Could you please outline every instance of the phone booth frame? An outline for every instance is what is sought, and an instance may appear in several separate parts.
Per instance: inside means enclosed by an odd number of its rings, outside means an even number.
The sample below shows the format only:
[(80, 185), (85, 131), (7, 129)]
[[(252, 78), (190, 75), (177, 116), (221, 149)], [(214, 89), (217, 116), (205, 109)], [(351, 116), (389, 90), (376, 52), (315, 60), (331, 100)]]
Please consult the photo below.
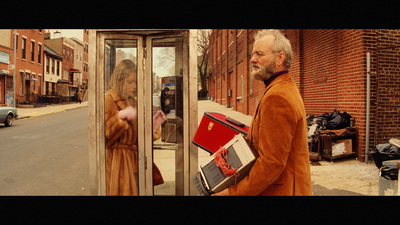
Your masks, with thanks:
[(151, 138), (145, 138), (152, 136), (152, 130), (147, 128), (152, 127), (152, 92), (151, 94), (152, 86), (151, 69), (152, 63), (151, 52), (149, 48), (152, 39), (160, 37), (182, 37), (183, 41), (182, 83), (183, 101), (183, 183), (176, 183), (182, 190), (181, 195), (197, 195), (197, 191), (193, 180), (198, 169), (198, 148), (192, 142), (194, 136), (198, 126), (197, 77), (197, 30), (186, 29), (170, 30), (144, 29), (91, 29), (89, 32), (89, 47), (88, 99), (89, 161), (90, 191), (91, 195), (106, 195), (105, 129), (104, 118), (105, 97), (104, 46), (105, 38), (126, 39), (126, 40), (133, 39), (138, 40), (138, 54), (137, 59), (138, 79), (137, 77), (138, 118), (143, 118), (138, 120), (138, 161), (139, 183), (139, 196), (150, 196), (154, 195), (153, 178), (153, 171), (151, 166), (153, 162), (153, 144)]

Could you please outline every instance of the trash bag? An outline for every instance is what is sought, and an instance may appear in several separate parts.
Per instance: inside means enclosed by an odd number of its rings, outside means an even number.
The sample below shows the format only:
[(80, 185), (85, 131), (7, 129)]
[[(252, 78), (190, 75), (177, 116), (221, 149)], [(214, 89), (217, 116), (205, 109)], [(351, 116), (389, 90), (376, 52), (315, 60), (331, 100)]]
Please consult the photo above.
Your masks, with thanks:
[(338, 115), (335, 115), (332, 119), (327, 122), (326, 127), (327, 129), (331, 130), (340, 129), (344, 128), (342, 122), (343, 124), (343, 120), (341, 115), (340, 114), (336, 114)]
[(350, 127), (350, 120), (352, 117), (347, 112), (341, 113), (335, 109), (329, 116), (326, 126), (326, 129), (333, 130), (339, 129), (343, 129), (347, 127)]
[(379, 144), (374, 147), (372, 151), (369, 152), (369, 153), (372, 157), (376, 166), (377, 166), (379, 170), (382, 166), (382, 162), (385, 161), (389, 160), (400, 159), (400, 148), (397, 147), (389, 143), (385, 143), (383, 144)]
[(399, 170), (396, 165), (397, 164), (389, 164), (387, 165), (383, 165), (380, 169), (380, 176), (386, 178), (388, 180), (398, 180), (398, 170)]
[(339, 114), (340, 116), (340, 112), (335, 109), (334, 109), (330, 115), (329, 114), (328, 121), (333, 119), (337, 117)]
[(351, 123), (351, 120), (352, 116), (346, 112), (344, 112), (341, 114), (342, 118), (342, 123), (344, 127), (350, 127)]
[(326, 125), (329, 119), (330, 115), (331, 114), (325, 113), (324, 113), (317, 117), (317, 118), (315, 122), (319, 125), (319, 130), (327, 130)]

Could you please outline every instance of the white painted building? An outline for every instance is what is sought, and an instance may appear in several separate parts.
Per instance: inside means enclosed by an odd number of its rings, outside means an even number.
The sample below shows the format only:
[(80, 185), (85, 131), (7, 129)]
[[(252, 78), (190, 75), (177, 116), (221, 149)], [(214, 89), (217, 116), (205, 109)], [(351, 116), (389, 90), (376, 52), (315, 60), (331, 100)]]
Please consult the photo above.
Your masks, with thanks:
[(62, 79), (62, 64), (63, 56), (59, 54), (52, 49), (45, 45), (44, 46), (44, 73), (45, 91), (45, 95), (56, 95), (57, 90), (56, 89), (56, 85), (58, 81)]

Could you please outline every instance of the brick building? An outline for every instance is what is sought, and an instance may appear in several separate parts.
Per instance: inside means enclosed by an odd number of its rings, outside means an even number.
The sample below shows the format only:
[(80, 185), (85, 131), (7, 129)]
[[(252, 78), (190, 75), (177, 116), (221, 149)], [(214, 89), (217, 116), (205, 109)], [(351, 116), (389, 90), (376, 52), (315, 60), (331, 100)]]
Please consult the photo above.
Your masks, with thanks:
[[(366, 102), (367, 90), (366, 86), (367, 78), (366, 66), (367, 62), (367, 52), (369, 52), (371, 65), (370, 106), (369, 151), (378, 143), (385, 143), (391, 138), (400, 138), (400, 53), (400, 30), (374, 29), (352, 29), (348, 30), (314, 29), (286, 29), (282, 31), (291, 42), (293, 51), (293, 60), (290, 73), (296, 83), (303, 98), (307, 114), (319, 115), (325, 112), (331, 113), (334, 109), (349, 113), (355, 120), (355, 125), (359, 130), (358, 149), (358, 160), (364, 160), (364, 154), (366, 138)], [(250, 77), (250, 58), (256, 30), (236, 29), (215, 29), (211, 34), (210, 39), (209, 74), (208, 85), (210, 98), (220, 104), (248, 115), (253, 115), (257, 103), (265, 88), (264, 84)]]
[(14, 95), (12, 78), (15, 70), (15, 101), (16, 105), (23, 102), (30, 103), (37, 101), (39, 96), (43, 94), (43, 53), (44, 37), (42, 29), (18, 29), (16, 33), (16, 61), (14, 66), (14, 29), (6, 29), (1, 31), (0, 51), (2, 52), (2, 59), (0, 66), (3, 76), (0, 75), (1, 88), (0, 89), (0, 103), (5, 104), (9, 104), (5, 98)]

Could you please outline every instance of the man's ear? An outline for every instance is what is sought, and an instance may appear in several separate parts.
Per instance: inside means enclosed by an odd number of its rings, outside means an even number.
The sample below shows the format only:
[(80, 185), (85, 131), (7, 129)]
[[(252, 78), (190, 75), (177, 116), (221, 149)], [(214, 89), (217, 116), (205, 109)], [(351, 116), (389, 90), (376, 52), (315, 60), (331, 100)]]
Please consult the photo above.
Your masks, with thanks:
[(285, 58), (285, 54), (284, 52), (280, 52), (277, 57), (276, 61), (276, 65), (279, 66), (283, 66), (283, 63)]

